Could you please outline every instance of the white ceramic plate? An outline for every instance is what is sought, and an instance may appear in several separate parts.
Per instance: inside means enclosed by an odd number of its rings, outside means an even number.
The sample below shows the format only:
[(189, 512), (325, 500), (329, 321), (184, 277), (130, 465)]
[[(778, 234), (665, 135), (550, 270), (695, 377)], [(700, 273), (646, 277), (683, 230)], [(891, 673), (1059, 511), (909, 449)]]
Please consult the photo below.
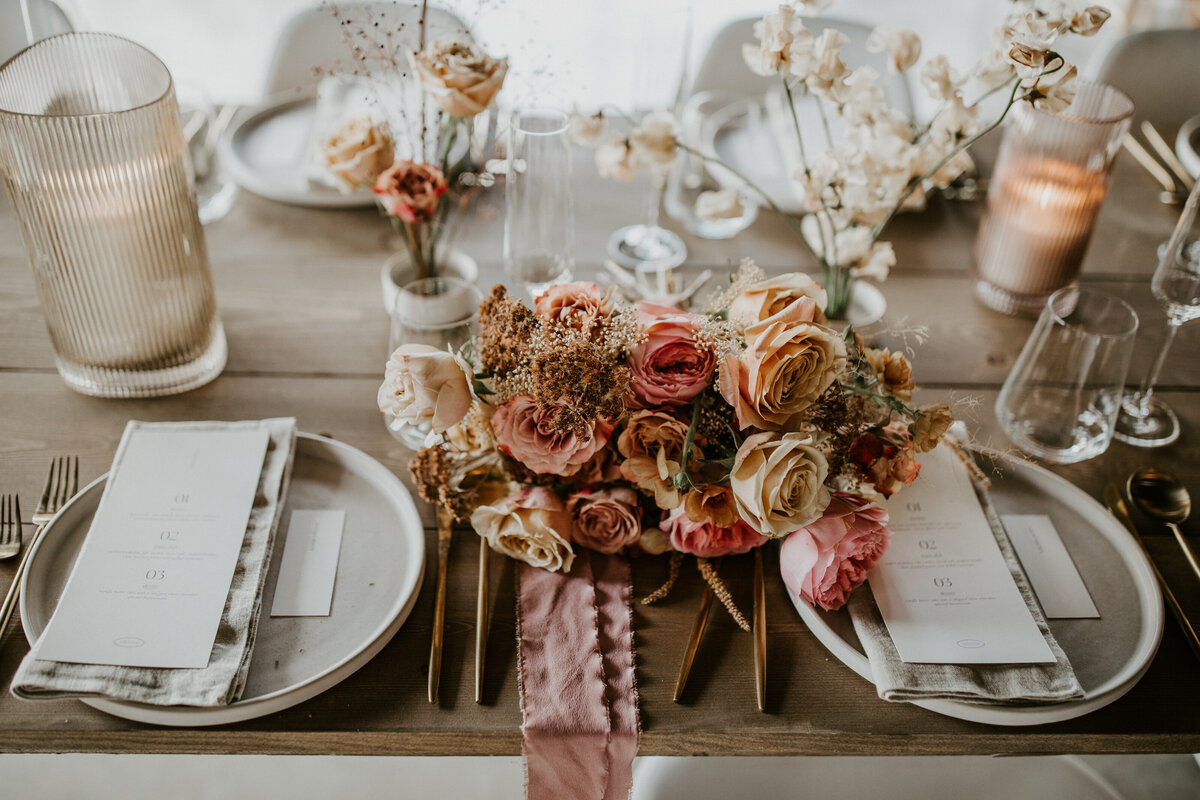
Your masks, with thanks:
[[(299, 433), (292, 478), (264, 592), (264, 602), (245, 692), (239, 701), (223, 707), (162, 706), (105, 699), (88, 699), (83, 702), (109, 714), (136, 721), (171, 726), (218, 725), (256, 718), (288, 708), (329, 689), (359, 669), (383, 648), (404, 622), (416, 600), (423, 576), (425, 551), (423, 525), (408, 490), (391, 471), (366, 454), (348, 445), (310, 434)], [(344, 509), (346, 516), (331, 613), (328, 617), (269, 617), (269, 612), (292, 509)], [(53, 612), (103, 493), (106, 475), (94, 481), (60, 511), (31, 553), (21, 592), (21, 618), (30, 643), (42, 633)]]
[(245, 189), (268, 199), (289, 204), (320, 208), (349, 208), (374, 206), (374, 193), (366, 189), (345, 194), (308, 178), (307, 154), (316, 115), (316, 100), (311, 98), (289, 100), (271, 105), (254, 112), (240, 114), (221, 141), (221, 157), (232, 178)]
[[(1157, 651), (1163, 627), (1162, 596), (1152, 570), (1136, 541), (1098, 502), (1066, 480), (1038, 466), (1006, 456), (995, 456), (995, 472), (986, 456), (979, 463), (992, 480), (991, 497), (998, 513), (1044, 514), (1050, 518), (1071, 555), (1101, 615), (1100, 619), (1052, 619), (1047, 622), (1073, 667), (1086, 695), (1079, 700), (1047, 705), (993, 706), (945, 700), (918, 701), (914, 704), (953, 718), (996, 725), (1015, 726), (1044, 724), (1076, 718), (1112, 703), (1131, 689), (1144, 674)], [(796, 609), (819, 641), (839, 659), (868, 681), (873, 680), (869, 662), (862, 650), (846, 608), (826, 613), (795, 599)]]

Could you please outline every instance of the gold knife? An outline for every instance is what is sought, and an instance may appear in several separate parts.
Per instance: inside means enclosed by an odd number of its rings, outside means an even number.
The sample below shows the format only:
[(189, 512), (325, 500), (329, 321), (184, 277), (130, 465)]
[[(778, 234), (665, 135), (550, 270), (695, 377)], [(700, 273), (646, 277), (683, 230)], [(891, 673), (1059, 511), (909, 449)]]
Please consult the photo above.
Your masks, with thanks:
[[(684, 655), (679, 672), (673, 698), (674, 703), (679, 703), (682, 697), (699, 644), (708, 620), (714, 595), (712, 588), (706, 583), (697, 614), (686, 646)], [(719, 566), (719, 560), (713, 564), (714, 572)]]
[(760, 712), (765, 712), (766, 688), (766, 628), (765, 587), (763, 574), (762, 547), (755, 548), (755, 558), (753, 592), (753, 609), (754, 660), (757, 707)]
[(1200, 637), (1147, 550), (1137, 528), (1130, 515), (1120, 490), (1115, 483), (1109, 482), (1104, 490), (1105, 503), (1109, 510), (1131, 533), (1146, 557), (1161, 587), (1164, 596), (1183, 632), (1194, 654), (1200, 660)]
[(1152, 147), (1173, 174), (1186, 190), (1190, 191), (1194, 185), (1194, 181), (1174, 152), (1154, 126), (1148, 120), (1143, 120), (1140, 126), (1143, 134)]
[(481, 537), (480, 542), (478, 589), (476, 617), (475, 666), (475, 703), (482, 703), (487, 634), (489, 621), (489, 561), (490, 547), (487, 540)]
[(428, 702), (437, 703), (442, 657), (449, 554), (453, 535), (453, 516), (449, 508), (439, 505), (437, 509), (438, 561), (434, 617), (428, 674)]

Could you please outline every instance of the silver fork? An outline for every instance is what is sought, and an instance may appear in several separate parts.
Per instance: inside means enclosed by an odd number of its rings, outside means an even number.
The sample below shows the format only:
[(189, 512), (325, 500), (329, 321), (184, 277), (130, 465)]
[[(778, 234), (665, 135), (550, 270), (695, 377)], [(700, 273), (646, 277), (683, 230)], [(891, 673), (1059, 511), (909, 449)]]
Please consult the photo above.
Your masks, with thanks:
[(37, 508), (32, 517), (33, 523), (37, 526), (30, 544), (24, 551), (3, 604), (0, 608), (0, 638), (4, 635), (18, 600), (21, 580), (30, 554), (39, 540), (47, 524), (70, 498), (78, 492), (78, 456), (61, 456), (53, 459)]
[(18, 495), (6, 495), (0, 498), (0, 559), (6, 559), (17, 555), (21, 547), (21, 519)]

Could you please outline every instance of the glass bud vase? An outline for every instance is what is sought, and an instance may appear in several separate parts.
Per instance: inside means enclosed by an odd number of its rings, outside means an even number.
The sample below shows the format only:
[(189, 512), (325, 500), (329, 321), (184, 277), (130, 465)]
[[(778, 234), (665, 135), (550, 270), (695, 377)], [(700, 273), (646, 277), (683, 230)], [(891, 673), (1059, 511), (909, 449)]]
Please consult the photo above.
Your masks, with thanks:
[(60, 374), (69, 387), (84, 394), (106, 397), (145, 397), (182, 392), (216, 378), (226, 362), (226, 342), (218, 314), (203, 233), (185, 164), (185, 145), (171, 77), (161, 60), (137, 44), (108, 34), (70, 33), (45, 39), (24, 50), (0, 68), (0, 168), (15, 209)]

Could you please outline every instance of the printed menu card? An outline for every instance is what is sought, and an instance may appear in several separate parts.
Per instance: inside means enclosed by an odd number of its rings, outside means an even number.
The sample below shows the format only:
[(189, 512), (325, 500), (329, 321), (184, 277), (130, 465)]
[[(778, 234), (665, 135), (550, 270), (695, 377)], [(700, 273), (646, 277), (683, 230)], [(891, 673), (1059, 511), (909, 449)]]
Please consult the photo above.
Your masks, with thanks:
[(207, 666), (242, 545), (270, 436), (266, 429), (196, 430), (146, 427), (129, 430), (68, 583), (39, 644), (41, 659), (79, 663), (164, 668), (202, 668)]
[(893, 537), (885, 555), (870, 574), (871, 589), (902, 661), (913, 663), (981, 664), (998, 663), (1051, 663), (1055, 659), (1014, 581), (964, 465), (947, 446), (922, 455), (920, 479), (886, 502)]

